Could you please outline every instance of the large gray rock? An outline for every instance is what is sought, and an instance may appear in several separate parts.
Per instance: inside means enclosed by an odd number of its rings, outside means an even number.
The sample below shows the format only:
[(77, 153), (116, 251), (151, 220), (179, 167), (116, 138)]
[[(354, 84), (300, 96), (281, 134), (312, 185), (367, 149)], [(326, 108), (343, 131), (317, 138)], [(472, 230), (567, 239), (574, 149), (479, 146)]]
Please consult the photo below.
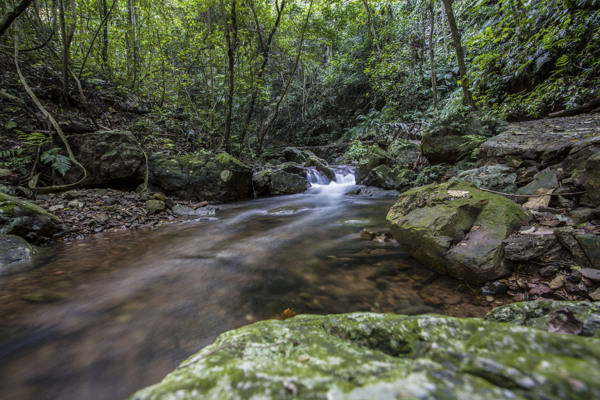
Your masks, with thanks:
[(553, 334), (540, 329), (473, 319), (462, 319), (432, 315), (410, 316), (363, 313), (326, 316), (302, 315), (283, 321), (271, 320), (261, 322), (222, 334), (214, 343), (189, 358), (161, 382), (136, 393), (130, 398), (137, 400), (197, 399), (366, 399), (474, 399), (585, 399), (600, 398), (600, 342), (595, 338)]
[(381, 165), (371, 170), (365, 179), (363, 179), (362, 184), (364, 185), (381, 188), (388, 190), (393, 190), (396, 188), (396, 184), (392, 175), (392, 170), (386, 165)]
[(35, 244), (45, 244), (49, 242), (51, 238), (59, 235), (63, 232), (64, 228), (59, 218), (35, 204), (23, 199), (0, 193), (0, 234), (7, 234), (20, 236)]
[(537, 259), (544, 261), (549, 260), (563, 249), (559, 242), (557, 237), (553, 234), (518, 234), (507, 239), (503, 242), (504, 246), (505, 258), (509, 260), (519, 262)]
[(491, 165), (460, 172), (456, 177), (452, 178), (452, 180), (458, 180), (472, 183), (481, 189), (486, 189), (508, 193), (514, 193), (517, 188), (516, 184), (517, 174), (514, 169), (505, 165), (499, 164), (497, 165)]
[[(88, 175), (83, 184), (89, 186), (96, 186), (108, 184), (112, 181), (123, 179), (139, 179), (143, 177), (145, 160), (143, 150), (131, 132), (125, 131), (105, 131), (74, 135), (68, 138), (76, 159), (86, 168)], [(65, 176), (65, 182), (75, 182), (82, 177), (82, 171), (76, 166), (72, 166)]]
[(221, 153), (216, 156), (208, 155), (188, 155), (176, 157), (172, 157), (161, 154), (152, 154), (149, 158), (149, 179), (151, 183), (160, 187), (165, 194), (188, 200), (213, 201), (231, 201), (248, 197), (252, 183), (252, 169), (227, 153)]
[(504, 261), (502, 243), (514, 230), (524, 224), (528, 216), (519, 205), (504, 197), (484, 192), (467, 182), (450, 182), (439, 185), (433, 184), (412, 189), (400, 195), (398, 202), (392, 207), (387, 216), (388, 225), (394, 237), (407, 253), (426, 266), (440, 273), (478, 284), (500, 278), (510, 274), (510, 268)]
[(39, 249), (29, 243), (19, 236), (0, 234), (0, 276), (9, 275), (33, 268), (32, 262), (35, 255), (39, 253)]

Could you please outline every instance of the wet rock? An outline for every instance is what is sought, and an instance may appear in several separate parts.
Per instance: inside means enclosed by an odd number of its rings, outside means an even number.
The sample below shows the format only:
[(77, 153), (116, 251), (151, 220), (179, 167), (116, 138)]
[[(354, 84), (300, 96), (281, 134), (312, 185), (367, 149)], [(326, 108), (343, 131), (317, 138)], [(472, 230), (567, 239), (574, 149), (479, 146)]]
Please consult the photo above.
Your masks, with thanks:
[(322, 174), (330, 181), (335, 182), (336, 178), (335, 176), (335, 172), (330, 169), (325, 161), (315, 156), (310, 156), (305, 163), (305, 167), (313, 167)]
[(47, 303), (60, 301), (65, 299), (68, 297), (68, 293), (60, 292), (55, 291), (46, 289), (42, 289), (36, 291), (32, 293), (26, 294), (21, 296), (22, 299), (33, 303)]
[(252, 178), (252, 187), (254, 195), (257, 196), (268, 194), (269, 191), (272, 171), (268, 169), (267, 170), (263, 170), (255, 173)]
[(571, 254), (576, 263), (580, 264), (578, 265), (589, 267), (590, 265), (586, 255), (582, 249), (579, 243), (575, 237), (575, 231), (573, 227), (568, 226), (554, 229), (554, 233), (563, 247), (568, 250)]
[(388, 152), (392, 158), (393, 157), (396, 165), (402, 168), (407, 167), (412, 167), (418, 162), (421, 151), (419, 145), (410, 141), (401, 139), (398, 139), (391, 143), (388, 149)]
[(270, 188), (269, 191), (272, 194), (280, 195), (285, 194), (291, 194), (300, 193), (304, 192), (307, 188), (307, 180), (301, 176), (291, 173), (283, 171), (276, 171), (271, 174)]
[(412, 189), (400, 195), (398, 202), (393, 206), (387, 216), (388, 225), (394, 237), (407, 253), (423, 264), (440, 273), (479, 284), (506, 276), (510, 273), (510, 269), (503, 261), (502, 241), (527, 220), (528, 216), (519, 205), (503, 197), (480, 191), (474, 185), (463, 182), (451, 182), (439, 185), (434, 184)]
[(600, 269), (600, 239), (597, 235), (589, 234), (582, 234), (580, 235), (575, 235), (575, 238), (579, 244), (586, 256), (590, 264), (593, 268)]
[(153, 200), (147, 200), (145, 204), (146, 208), (149, 212), (154, 213), (161, 212), (166, 210), (166, 206), (164, 202), (159, 200), (151, 199)]
[(432, 315), (416, 316), (356, 313), (330, 316), (302, 315), (283, 321), (262, 321), (221, 335), (214, 344), (193, 355), (160, 383), (137, 392), (131, 399), (140, 400), (175, 398), (206, 398), (235, 399), (250, 398), (257, 395), (271, 399), (296, 396), (305, 399), (386, 399), (400, 396), (407, 398), (487, 399), (510, 398), (554, 398), (558, 392), (562, 398), (598, 398), (600, 394), (600, 366), (597, 342), (591, 338), (552, 334), (540, 329), (471, 319), (461, 319)]
[(393, 161), (390, 155), (379, 147), (377, 144), (375, 144), (368, 147), (366, 153), (359, 163), (356, 169), (356, 179), (357, 183), (361, 183), (369, 174), (372, 170), (381, 165), (389, 164)]
[(600, 152), (599, 152), (589, 158), (586, 163), (585, 184), (584, 184), (589, 198), (596, 207), (600, 206)]
[(179, 204), (173, 206), (172, 209), (173, 214), (178, 216), (190, 218), (216, 216), (216, 207), (204, 207), (196, 209), (183, 205)]
[(39, 253), (40, 250), (26, 241), (22, 238), (18, 236), (0, 234), (0, 276), (10, 275), (16, 273), (22, 272), (29, 269), (33, 268), (32, 262), (35, 255)]
[(230, 201), (246, 198), (250, 192), (252, 183), (252, 169), (227, 153), (222, 153), (215, 156), (209, 155), (188, 155), (172, 157), (156, 153), (149, 156), (149, 178), (151, 183), (160, 187), (162, 192), (170, 196), (174, 196), (185, 200)]
[[(104, 131), (90, 133), (71, 135), (69, 141), (76, 159), (86, 168), (88, 174), (84, 184), (90, 186), (104, 185), (119, 179), (129, 179), (142, 180), (141, 175), (145, 161), (144, 155), (140, 145), (131, 132), (125, 131)], [(83, 172), (76, 166), (72, 166), (65, 176), (65, 182), (75, 182), (83, 176)]]
[(372, 231), (367, 229), (363, 229), (361, 232), (360, 236), (361, 240), (372, 240), (377, 236), (377, 232)]
[(544, 257), (550, 255), (555, 254), (561, 250), (561, 247), (556, 236), (552, 234), (543, 235), (529, 234), (518, 234), (503, 241), (505, 254), (506, 259), (513, 261), (527, 261)]
[(505, 165), (498, 164), (500, 165), (492, 165), (464, 171), (461, 172), (451, 180), (463, 181), (472, 183), (479, 188), (486, 189), (508, 193), (513, 193), (517, 190), (516, 181), (517, 175), (514, 169)]
[(381, 188), (371, 187), (360, 187), (352, 190), (346, 193), (346, 195), (356, 196), (377, 199), (397, 199), (399, 192), (395, 190), (386, 190)]
[(37, 244), (45, 244), (49, 242), (52, 237), (59, 235), (64, 231), (62, 224), (59, 218), (33, 203), (23, 199), (0, 193), (0, 234), (5, 234), (16, 235), (27, 239), (30, 243)]
[(482, 288), (482, 294), (489, 295), (495, 295), (504, 294), (508, 291), (509, 287), (508, 286), (505, 282), (499, 281), (494, 281), (490, 282), (487, 282)]
[(401, 191), (407, 190), (410, 187), (414, 186), (414, 181), (417, 176), (417, 173), (410, 169), (404, 169), (397, 167), (392, 170), (391, 173), (395, 185), (395, 189)]
[(541, 276), (544, 277), (550, 277), (554, 275), (558, 270), (558, 268), (554, 266), (548, 266), (542, 268), (538, 271)]

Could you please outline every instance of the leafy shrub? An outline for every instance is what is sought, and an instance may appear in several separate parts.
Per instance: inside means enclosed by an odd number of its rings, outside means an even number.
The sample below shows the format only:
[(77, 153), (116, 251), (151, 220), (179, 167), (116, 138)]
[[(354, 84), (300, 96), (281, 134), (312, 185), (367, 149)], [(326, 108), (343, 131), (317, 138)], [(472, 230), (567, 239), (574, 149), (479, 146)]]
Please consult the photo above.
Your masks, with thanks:
[(434, 165), (432, 166), (428, 166), (423, 168), (419, 173), (415, 179), (415, 186), (419, 186), (426, 185), (432, 183), (437, 182), (444, 176), (446, 169), (443, 165)]
[(360, 140), (355, 140), (350, 147), (346, 153), (340, 158), (340, 162), (345, 163), (359, 162), (365, 155), (367, 150)]

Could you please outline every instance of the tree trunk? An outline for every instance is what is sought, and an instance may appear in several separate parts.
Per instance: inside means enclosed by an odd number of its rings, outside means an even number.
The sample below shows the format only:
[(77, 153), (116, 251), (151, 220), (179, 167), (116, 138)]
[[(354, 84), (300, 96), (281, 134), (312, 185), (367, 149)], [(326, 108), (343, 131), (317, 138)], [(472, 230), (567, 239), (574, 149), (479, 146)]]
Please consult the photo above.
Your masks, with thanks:
[(102, 9), (101, 10), (102, 18), (106, 20), (103, 26), (102, 47), (101, 57), (103, 65), (110, 74), (110, 68), (108, 62), (108, 50), (109, 46), (108, 27), (108, 13), (107, 0), (101, 0), (101, 5)]
[(139, 70), (139, 49), (137, 35), (137, 16), (135, 4), (135, 0), (128, 0), (128, 22), (129, 26), (128, 49), (128, 59), (132, 61), (131, 69), (132, 67), (131, 74), (133, 76), (131, 84), (132, 88), (135, 88), (138, 80)]
[(460, 35), (456, 23), (452, 7), (451, 0), (443, 0), (446, 13), (453, 40), (459, 68), (459, 72), (461, 79), (461, 85), (463, 90), (463, 94), (468, 105), (471, 110), (475, 109), (474, 102), (469, 87), (466, 75), (467, 74), (465, 65), (463, 48), (462, 48)]
[(67, 34), (64, 0), (59, 0), (59, 13), (61, 34), (62, 48), (61, 58), (62, 64), (62, 91), (60, 100), (60, 104), (65, 107), (68, 107), (69, 78), (69, 53), (70, 47)]
[(231, 133), (232, 113), (234, 92), (235, 78), (234, 74), (235, 70), (235, 54), (237, 42), (236, 0), (231, 0), (231, 7), (229, 19), (227, 16), (223, 0), (220, 0), (221, 11), (223, 19), (225, 40), (226, 38), (228, 66), (226, 110), (225, 127), (223, 138), (223, 145), (229, 154), (231, 151), (231, 145), (230, 141)]
[(8, 7), (8, 9), (5, 13), (0, 20), (0, 39), (6, 31), (14, 21), (32, 2), (32, 0), (22, 0), (15, 4), (12, 8)]
[(438, 101), (437, 86), (436, 69), (434, 51), (433, 35), (434, 29), (434, 13), (433, 2), (434, 1), (430, 0), (428, 8), (429, 8), (430, 20), (429, 43), (430, 60), (431, 68), (431, 77), (433, 97), (434, 112), (436, 119), (439, 117)]
[[(263, 59), (260, 67), (258, 71), (256, 81), (258, 85), (263, 77), (265, 71), (268, 63), (271, 45), (274, 36), (280, 23), (282, 14), (285, 6), (286, 0), (283, 0), (280, 8), (277, 0), (275, 3), (277, 12), (277, 18), (265, 45), (261, 38), (260, 42), (262, 43), (261, 50)], [(254, 113), (255, 105), (258, 95), (258, 86), (256, 87), (253, 90), (247, 114), (246, 115), (240, 139), (240, 144), (243, 144), (246, 137), (251, 120)], [(258, 19), (256, 18), (257, 30), (258, 28)], [(261, 37), (259, 31), (259, 38)]]

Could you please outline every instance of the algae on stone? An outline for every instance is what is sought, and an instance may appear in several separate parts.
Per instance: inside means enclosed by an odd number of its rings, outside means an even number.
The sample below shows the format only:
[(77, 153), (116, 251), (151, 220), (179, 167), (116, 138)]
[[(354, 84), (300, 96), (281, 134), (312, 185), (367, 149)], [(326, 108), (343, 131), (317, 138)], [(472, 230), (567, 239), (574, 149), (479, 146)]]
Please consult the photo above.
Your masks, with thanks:
[[(526, 212), (517, 204), (506, 198), (479, 190), (472, 184), (464, 182), (450, 182), (440, 185), (432, 184), (412, 189), (400, 195), (398, 202), (392, 207), (387, 216), (388, 225), (394, 237), (407, 253), (420, 262), (442, 274), (464, 279), (477, 284), (503, 277), (511, 272), (502, 257), (502, 241), (529, 218)], [(454, 193), (466, 193), (466, 196), (455, 196)]]
[(138, 392), (130, 399), (141, 400), (188, 399), (281, 399), (290, 398), (313, 399), (381, 399), (396, 398), (419, 399), (449, 399), (550, 398), (570, 399), (600, 398), (600, 342), (596, 339), (553, 334), (538, 329), (484, 321), (429, 315), (416, 317), (367, 313), (325, 316), (303, 315), (283, 321), (264, 321), (225, 333), (214, 343), (191, 357), (161, 382)]

